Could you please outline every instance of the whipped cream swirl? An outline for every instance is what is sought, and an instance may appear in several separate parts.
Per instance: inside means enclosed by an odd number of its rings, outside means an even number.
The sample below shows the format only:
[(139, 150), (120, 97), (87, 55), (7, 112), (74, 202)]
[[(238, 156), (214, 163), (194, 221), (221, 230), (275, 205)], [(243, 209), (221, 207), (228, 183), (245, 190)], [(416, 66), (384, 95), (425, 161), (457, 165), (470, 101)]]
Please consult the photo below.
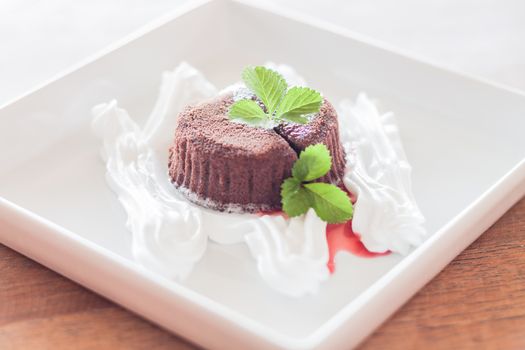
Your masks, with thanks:
[(380, 114), (375, 106), (364, 93), (360, 93), (355, 103), (344, 99), (337, 108), (340, 123), (341, 137), (347, 156), (347, 165), (343, 182), (348, 190), (356, 195), (357, 200), (355, 204), (352, 225), (353, 231), (361, 235), (361, 240), (368, 250), (374, 252), (390, 251), (402, 254), (408, 254), (411, 248), (422, 243), (427, 234), (423, 225), (425, 220), (414, 198), (411, 187), (411, 167), (408, 162), (402, 145), (398, 127), (393, 112)]
[(127, 214), (127, 227), (132, 233), (132, 248), (135, 259), (146, 267), (171, 278), (185, 277), (205, 252), (207, 243), (207, 236), (202, 227), (201, 212), (180, 196), (171, 184), (167, 175), (167, 166), (163, 156), (170, 143), (171, 135), (175, 127), (175, 120), (166, 117), (171, 110), (179, 110), (189, 103), (210, 97), (216, 93), (215, 88), (204, 79), (202, 75), (187, 65), (181, 65), (174, 72), (165, 72), (159, 98), (151, 115), (143, 129), (132, 120), (126, 111), (120, 108), (115, 100), (108, 103), (95, 106), (92, 111), (94, 118), (92, 124), (93, 130), (103, 140), (102, 157), (106, 164), (106, 178), (109, 185), (118, 198)]
[(326, 236), (326, 223), (321, 220), (313, 210), (309, 209), (305, 215), (287, 220), (280, 216), (264, 216), (257, 220), (253, 221), (253, 232), (246, 235), (245, 239), (253, 256), (257, 260), (258, 270), (263, 279), (279, 291), (290, 296), (300, 296), (306, 293), (316, 293), (320, 283), (328, 278), (329, 272), (327, 265), (329, 254)]

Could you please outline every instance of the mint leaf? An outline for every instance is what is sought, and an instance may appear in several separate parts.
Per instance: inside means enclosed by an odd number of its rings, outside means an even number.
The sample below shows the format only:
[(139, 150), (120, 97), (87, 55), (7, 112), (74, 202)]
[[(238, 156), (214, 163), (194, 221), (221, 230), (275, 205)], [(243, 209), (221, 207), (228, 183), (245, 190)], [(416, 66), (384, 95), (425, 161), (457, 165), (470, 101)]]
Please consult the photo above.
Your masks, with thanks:
[(307, 119), (303, 116), (310, 114), (319, 112), (322, 101), (322, 98), (319, 92), (305, 87), (292, 87), (286, 94), (279, 105), (276, 115), (279, 118), (284, 119), (303, 124), (307, 122)]
[(300, 181), (312, 181), (321, 177), (327, 174), (331, 167), (331, 157), (328, 149), (323, 143), (309, 146), (301, 152), (298, 160), (294, 164), (292, 170), (292, 174), (294, 178)]
[(347, 221), (352, 218), (353, 212), (352, 204), (346, 193), (336, 186), (331, 184), (323, 183), (310, 183), (303, 186), (309, 193), (309, 200), (312, 204), (312, 206), (318, 216), (324, 221), (331, 223), (339, 223)]
[(281, 186), (281, 191), (282, 205), (285, 212), (289, 217), (293, 217), (301, 215), (307, 212), (307, 210), (311, 207), (310, 198), (308, 192), (302, 187), (301, 182), (296, 179), (292, 177), (285, 180)]
[(242, 78), (246, 86), (254, 92), (264, 104), (267, 109), (267, 113), (271, 116), (275, 111), (288, 87), (284, 78), (278, 73), (270, 69), (260, 66), (255, 67), (249, 67), (245, 68), (242, 74)]
[(294, 164), (292, 168), (292, 176), (284, 181), (281, 186), (281, 201), (283, 210), (288, 216), (293, 217), (306, 213), (309, 208), (313, 208), (318, 216), (324, 221), (331, 223), (339, 223), (347, 221), (351, 219), (353, 215), (353, 208), (352, 203), (346, 192), (345, 192), (335, 185), (321, 182), (313, 183), (309, 183), (327, 174), (331, 167), (331, 157), (328, 148), (323, 144), (319, 143), (314, 145), (309, 146), (300, 154), (299, 158)]
[(251, 100), (241, 100), (236, 102), (230, 107), (229, 114), (229, 118), (233, 120), (239, 119), (249, 124), (257, 125), (262, 123), (267, 120), (267, 116), (259, 105), (255, 101)]

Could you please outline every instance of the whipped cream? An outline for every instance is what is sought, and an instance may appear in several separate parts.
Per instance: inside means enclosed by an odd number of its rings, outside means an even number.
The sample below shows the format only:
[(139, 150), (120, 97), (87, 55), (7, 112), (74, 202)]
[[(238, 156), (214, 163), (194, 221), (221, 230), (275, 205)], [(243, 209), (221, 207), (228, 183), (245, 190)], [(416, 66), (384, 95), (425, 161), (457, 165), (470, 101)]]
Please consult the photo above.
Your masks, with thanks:
[[(289, 219), (280, 216), (245, 214), (225, 214), (194, 205), (184, 198), (173, 186), (168, 175), (167, 159), (178, 114), (186, 105), (198, 102), (224, 92), (238, 90), (239, 83), (219, 92), (198, 70), (182, 62), (175, 70), (164, 73), (158, 99), (144, 127), (139, 127), (124, 109), (120, 108), (115, 100), (95, 106), (93, 110), (93, 130), (103, 140), (102, 157), (106, 165), (107, 182), (127, 213), (126, 225), (132, 235), (132, 249), (135, 260), (145, 267), (169, 278), (184, 279), (205, 253), (208, 240), (223, 244), (245, 243), (256, 261), (261, 278), (273, 289), (283, 294), (296, 297), (316, 292), (321, 284), (329, 275), (327, 264), (329, 257), (326, 236), (326, 223), (320, 220), (312, 210), (300, 217)], [(345, 100), (338, 111), (342, 128), (341, 137), (348, 154), (348, 165), (344, 181), (350, 190), (359, 196), (354, 212), (354, 230), (360, 233), (367, 248), (373, 251), (391, 250), (406, 253), (411, 245), (419, 244), (424, 234), (421, 215), (410, 191), (410, 168), (403, 153), (398, 133), (390, 114), (379, 116), (374, 105), (362, 94), (355, 105)], [(281, 72), (291, 85), (307, 85), (304, 81), (290, 66), (270, 64), (268, 66)]]
[(287, 220), (280, 216), (264, 216), (257, 220), (252, 221), (253, 227), (253, 232), (246, 235), (245, 240), (249, 247), (252, 254), (257, 261), (258, 270), (263, 279), (279, 291), (290, 296), (300, 296), (306, 293), (316, 293), (319, 287), (320, 282), (325, 280), (330, 276), (327, 264), (329, 257), (329, 252), (326, 237), (326, 223), (319, 218), (312, 208), (305, 215)]
[(423, 225), (425, 220), (414, 198), (411, 187), (411, 167), (408, 162), (402, 145), (398, 127), (393, 112), (380, 114), (375, 105), (361, 92), (354, 103), (349, 100), (342, 100), (337, 109), (340, 125), (341, 139), (347, 155), (347, 165), (343, 181), (348, 190), (357, 196), (352, 223), (353, 231), (361, 235), (361, 240), (368, 250), (374, 252), (392, 251), (402, 254), (408, 254), (411, 248), (422, 243), (427, 234)]

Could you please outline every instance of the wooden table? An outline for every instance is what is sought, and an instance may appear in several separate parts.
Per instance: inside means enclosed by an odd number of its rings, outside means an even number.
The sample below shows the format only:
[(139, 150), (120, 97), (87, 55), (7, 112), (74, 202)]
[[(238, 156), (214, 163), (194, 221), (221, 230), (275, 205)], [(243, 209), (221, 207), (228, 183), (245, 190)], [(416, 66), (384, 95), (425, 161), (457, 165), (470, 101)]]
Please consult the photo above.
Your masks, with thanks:
[[(525, 199), (523, 199), (480, 238), (458, 257), (440, 274), (361, 345), (363, 349), (525, 349)], [(5, 247), (0, 244), (0, 349), (194, 349), (191, 345), (118, 306)]]

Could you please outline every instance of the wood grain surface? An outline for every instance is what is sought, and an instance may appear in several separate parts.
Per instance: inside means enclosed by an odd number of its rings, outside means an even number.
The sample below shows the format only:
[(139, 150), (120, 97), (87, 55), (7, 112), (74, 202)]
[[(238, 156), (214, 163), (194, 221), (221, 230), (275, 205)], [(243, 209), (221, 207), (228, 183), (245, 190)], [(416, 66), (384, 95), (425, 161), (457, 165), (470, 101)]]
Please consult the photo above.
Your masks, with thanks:
[[(361, 345), (361, 349), (525, 349), (525, 199), (522, 199), (495, 224)], [(0, 244), (0, 349), (191, 349), (195, 347), (114, 304)]]

